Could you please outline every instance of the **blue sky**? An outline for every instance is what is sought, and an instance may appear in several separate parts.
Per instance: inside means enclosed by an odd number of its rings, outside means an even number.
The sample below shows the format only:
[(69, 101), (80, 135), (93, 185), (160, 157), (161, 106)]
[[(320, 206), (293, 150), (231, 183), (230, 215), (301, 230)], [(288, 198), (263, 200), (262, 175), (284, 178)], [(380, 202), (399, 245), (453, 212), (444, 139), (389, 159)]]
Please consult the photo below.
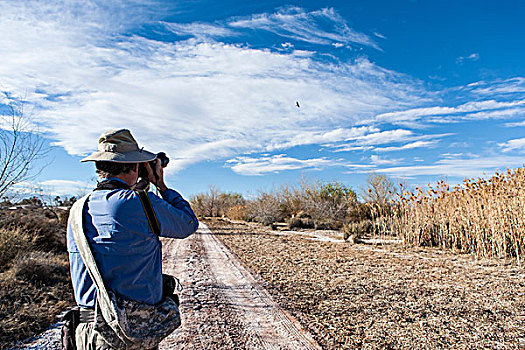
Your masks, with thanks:
[(32, 108), (33, 119), (53, 148), (49, 164), (34, 182), (51, 192), (76, 194), (91, 187), (94, 180), (93, 164), (79, 164), (81, 157), (95, 150), (98, 137), (105, 129), (130, 128), (141, 146), (152, 151), (165, 151), (172, 160), (167, 171), (167, 183), (187, 196), (205, 190), (210, 183), (224, 190), (248, 194), (285, 183), (294, 183), (301, 177), (339, 181), (358, 189), (372, 170), (419, 185), (445, 178), (450, 182), (493, 173), (495, 169), (523, 166), (525, 149), (525, 5), (520, 1), (177, 1), (34, 1), (0, 1), (0, 90), (26, 99)]

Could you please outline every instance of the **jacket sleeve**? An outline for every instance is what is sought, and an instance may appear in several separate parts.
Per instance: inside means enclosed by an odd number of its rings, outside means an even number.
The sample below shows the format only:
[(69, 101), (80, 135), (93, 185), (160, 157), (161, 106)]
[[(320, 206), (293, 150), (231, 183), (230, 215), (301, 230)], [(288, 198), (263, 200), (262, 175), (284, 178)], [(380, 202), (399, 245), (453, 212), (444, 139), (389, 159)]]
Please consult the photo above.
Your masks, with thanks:
[(158, 220), (160, 228), (160, 235), (164, 237), (179, 238), (186, 238), (197, 230), (198, 226), (198, 221), (189, 203), (176, 191), (171, 189), (167, 189), (161, 198), (149, 191), (148, 194)]

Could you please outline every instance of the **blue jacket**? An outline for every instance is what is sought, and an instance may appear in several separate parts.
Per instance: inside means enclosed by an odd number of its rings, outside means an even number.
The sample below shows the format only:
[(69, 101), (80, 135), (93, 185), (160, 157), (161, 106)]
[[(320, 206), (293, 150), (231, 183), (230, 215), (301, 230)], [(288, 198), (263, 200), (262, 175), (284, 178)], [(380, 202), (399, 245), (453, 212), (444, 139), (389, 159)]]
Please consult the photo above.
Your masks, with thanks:
[[(115, 189), (94, 191), (86, 203), (83, 213), (83, 228), (103, 279), (107, 288), (126, 298), (149, 304), (155, 304), (162, 300), (162, 246), (157, 236), (152, 232), (138, 195), (131, 190)], [(167, 189), (161, 198), (153, 193), (147, 192), (160, 225), (161, 237), (186, 238), (198, 229), (198, 221), (189, 204), (177, 191)], [(80, 256), (69, 225), (68, 224), (67, 240), (70, 262), (71, 275), (76, 302), (80, 307), (94, 308), (95, 302), (96, 290)]]

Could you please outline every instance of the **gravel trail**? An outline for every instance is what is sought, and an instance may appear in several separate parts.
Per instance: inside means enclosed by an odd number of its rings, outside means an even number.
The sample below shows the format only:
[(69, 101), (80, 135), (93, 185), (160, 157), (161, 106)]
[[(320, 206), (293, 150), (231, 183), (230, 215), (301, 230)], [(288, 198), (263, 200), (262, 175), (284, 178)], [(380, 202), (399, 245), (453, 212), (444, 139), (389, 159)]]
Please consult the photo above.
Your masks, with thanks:
[(165, 254), (163, 264), (166, 273), (172, 274), (180, 278), (184, 288), (181, 293), (182, 326), (162, 343), (160, 349), (320, 349), (311, 336), (286, 312), (277, 305), (265, 290), (241, 264), (239, 260), (212, 234), (206, 226), (201, 224), (199, 231), (187, 239), (181, 241), (168, 239), (163, 240)]

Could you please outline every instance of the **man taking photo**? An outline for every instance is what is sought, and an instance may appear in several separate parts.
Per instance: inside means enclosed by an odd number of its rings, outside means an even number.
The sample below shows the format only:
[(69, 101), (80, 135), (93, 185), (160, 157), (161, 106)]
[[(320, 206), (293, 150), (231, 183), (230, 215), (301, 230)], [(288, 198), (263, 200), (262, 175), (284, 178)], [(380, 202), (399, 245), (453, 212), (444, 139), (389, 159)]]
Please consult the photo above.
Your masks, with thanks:
[[(99, 330), (105, 305), (96, 301), (104, 295), (93, 280), (98, 272), (111, 297), (116, 300), (114, 309), (125, 308), (129, 300), (135, 305), (152, 309), (164, 307), (162, 264), (162, 246), (158, 236), (183, 239), (197, 230), (198, 221), (189, 204), (178, 192), (167, 187), (164, 181), (163, 169), (157, 155), (140, 148), (128, 129), (108, 131), (101, 135), (97, 151), (82, 160), (95, 162), (97, 174), (101, 180), (96, 188), (76, 211), (81, 217), (76, 225), (70, 216), (67, 235), (71, 274), (76, 302), (80, 308), (80, 322), (75, 332), (77, 350), (129, 348), (125, 345), (115, 346), (120, 341), (129, 345), (127, 337), (121, 334), (113, 340)], [(141, 166), (146, 168), (147, 180), (157, 188), (160, 197), (151, 192), (135, 191)], [(134, 323), (147, 322), (149, 311), (144, 311), (139, 321), (127, 319), (123, 321)], [(85, 263), (85, 251), (90, 249), (95, 263)], [(88, 249), (81, 248), (82, 233), (86, 237)], [(72, 228), (77, 228), (74, 234)], [(155, 165), (153, 170), (150, 164)]]

